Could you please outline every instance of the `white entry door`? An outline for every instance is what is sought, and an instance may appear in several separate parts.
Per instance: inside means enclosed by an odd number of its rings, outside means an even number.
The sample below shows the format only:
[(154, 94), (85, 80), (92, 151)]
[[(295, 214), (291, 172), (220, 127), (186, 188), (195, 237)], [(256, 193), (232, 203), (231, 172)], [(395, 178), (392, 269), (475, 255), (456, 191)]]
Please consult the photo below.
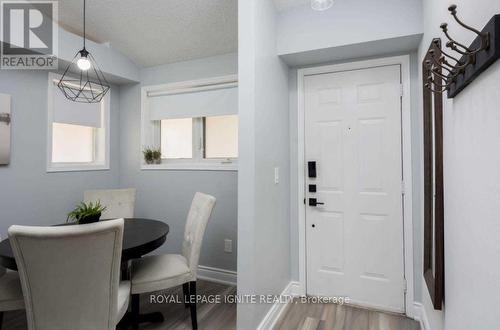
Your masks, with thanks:
[[(400, 312), (404, 312), (405, 281), (404, 276), (402, 191), (401, 104), (401, 70), (399, 65), (394, 65), (357, 70), (307, 76), (304, 81), (305, 95), (305, 140), (306, 226), (307, 294), (322, 296), (347, 296), (353, 304)], [(311, 206), (315, 202), (309, 198), (315, 198), (319, 204)]]

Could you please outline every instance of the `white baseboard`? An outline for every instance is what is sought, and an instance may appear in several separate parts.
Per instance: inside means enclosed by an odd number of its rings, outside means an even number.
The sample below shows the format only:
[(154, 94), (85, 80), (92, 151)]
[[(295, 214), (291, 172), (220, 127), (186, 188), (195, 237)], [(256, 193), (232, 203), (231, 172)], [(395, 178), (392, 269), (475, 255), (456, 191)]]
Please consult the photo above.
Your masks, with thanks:
[(297, 281), (293, 281), (289, 283), (289, 291), (287, 294), (294, 296), (304, 296), (305, 294), (304, 290), (301, 285), (300, 282)]
[[(284, 311), (285, 311), (288, 304), (281, 303), (277, 302), (272, 306), (261, 322), (257, 328), (257, 330), (268, 330), (272, 329)], [(281, 294), (283, 296), (296, 296), (300, 295), (300, 284), (297, 282), (291, 281), (285, 288)]]
[(422, 304), (418, 302), (414, 302), (413, 310), (414, 314), (414, 319), (418, 321), (420, 323), (421, 329), (422, 330), (432, 330), (430, 326), (429, 321), (427, 317), (425, 309)]
[(213, 267), (203, 266), (198, 266), (197, 278), (213, 282), (231, 285), (237, 286), (237, 272)]

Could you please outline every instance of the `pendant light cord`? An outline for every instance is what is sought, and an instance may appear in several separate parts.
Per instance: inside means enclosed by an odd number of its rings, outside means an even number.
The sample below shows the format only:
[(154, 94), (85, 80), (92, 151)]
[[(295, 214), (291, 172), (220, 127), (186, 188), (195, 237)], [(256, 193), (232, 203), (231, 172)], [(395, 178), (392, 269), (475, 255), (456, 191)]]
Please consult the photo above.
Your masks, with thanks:
[(86, 0), (84, 0), (83, 9), (83, 49), (86, 49)]

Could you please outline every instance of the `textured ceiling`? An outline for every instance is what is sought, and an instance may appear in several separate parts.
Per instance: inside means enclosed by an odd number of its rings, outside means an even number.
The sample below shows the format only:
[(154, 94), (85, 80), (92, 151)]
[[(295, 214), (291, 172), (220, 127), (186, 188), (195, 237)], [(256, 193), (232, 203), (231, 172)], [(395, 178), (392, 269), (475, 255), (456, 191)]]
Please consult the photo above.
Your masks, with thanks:
[(293, 7), (299, 6), (303, 5), (308, 4), (312, 1), (310, 0), (274, 0), (275, 5), (278, 11), (283, 11)]
[[(228, 53), (237, 51), (237, 0), (105, 0), (87, 0), (87, 34), (90, 39), (100, 43), (109, 42), (112, 47), (120, 51), (140, 66), (144, 67)], [(83, 0), (65, 0), (59, 2), (59, 21), (62, 27), (71, 32), (81, 35), (82, 31), (82, 8)]]

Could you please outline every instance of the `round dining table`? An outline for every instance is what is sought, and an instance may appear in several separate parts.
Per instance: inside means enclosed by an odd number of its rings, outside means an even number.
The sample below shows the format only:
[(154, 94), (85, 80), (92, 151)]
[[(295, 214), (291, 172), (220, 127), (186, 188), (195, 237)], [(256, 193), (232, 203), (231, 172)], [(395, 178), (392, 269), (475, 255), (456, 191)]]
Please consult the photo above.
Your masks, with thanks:
[[(166, 241), (166, 237), (169, 232), (169, 225), (159, 220), (136, 218), (128, 218), (124, 220), (124, 227), (122, 249), (122, 264), (126, 265), (129, 260), (141, 257), (155, 250), (159, 247)], [(0, 242), (0, 264), (6, 268), (13, 270), (17, 270), (16, 262), (8, 238)], [(62, 225), (79, 225), (75, 223), (59, 224)]]
[[(166, 241), (166, 237), (169, 232), (169, 226), (164, 222), (157, 220), (138, 218), (126, 218), (124, 221), (124, 227), (122, 249), (122, 259), (121, 276), (122, 280), (129, 279), (129, 260), (141, 257), (155, 250), (159, 247)], [(17, 266), (8, 238), (0, 242), (0, 264), (6, 268), (17, 271)], [(153, 312), (151, 313), (138, 315), (139, 322), (163, 322), (164, 318), (161, 312)], [(128, 311), (120, 322), (119, 327), (126, 328), (131, 324), (133, 316)], [(55, 226), (75, 225), (79, 225), (76, 223), (63, 223)]]

